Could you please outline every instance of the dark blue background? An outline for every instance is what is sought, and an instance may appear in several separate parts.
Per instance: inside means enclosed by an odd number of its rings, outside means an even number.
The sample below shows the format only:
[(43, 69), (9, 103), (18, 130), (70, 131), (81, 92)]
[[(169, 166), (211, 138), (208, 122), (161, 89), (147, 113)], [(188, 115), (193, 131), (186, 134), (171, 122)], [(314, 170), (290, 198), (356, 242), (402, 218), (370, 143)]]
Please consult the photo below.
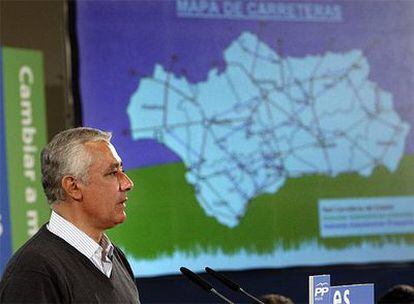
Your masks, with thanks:
[[(414, 264), (377, 264), (375, 265), (349, 265), (317, 267), (274, 269), (265, 269), (249, 271), (222, 272), (229, 278), (236, 282), (246, 291), (257, 296), (269, 293), (278, 293), (290, 297), (297, 304), (303, 304), (308, 303), (308, 279), (309, 275), (326, 274), (331, 274), (331, 286), (346, 285), (360, 283), (374, 283), (375, 297), (376, 301), (392, 286), (398, 284), (413, 284)], [(220, 303), (219, 299), (203, 290), (182, 276), (165, 276), (165, 277), (137, 279), (137, 285), (140, 292), (142, 303)], [(203, 278), (210, 282), (215, 288), (237, 303), (254, 303), (246, 297), (227, 288), (210, 276), (201, 274)]]

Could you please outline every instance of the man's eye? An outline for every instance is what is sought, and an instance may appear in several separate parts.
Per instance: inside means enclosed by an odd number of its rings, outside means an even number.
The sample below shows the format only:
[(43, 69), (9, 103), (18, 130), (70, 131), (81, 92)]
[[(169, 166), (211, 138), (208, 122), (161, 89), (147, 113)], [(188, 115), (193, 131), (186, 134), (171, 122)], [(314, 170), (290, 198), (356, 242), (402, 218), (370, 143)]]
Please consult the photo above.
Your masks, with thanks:
[(113, 171), (109, 173), (111, 174), (109, 175), (115, 175), (113, 176), (117, 175), (118, 171)]

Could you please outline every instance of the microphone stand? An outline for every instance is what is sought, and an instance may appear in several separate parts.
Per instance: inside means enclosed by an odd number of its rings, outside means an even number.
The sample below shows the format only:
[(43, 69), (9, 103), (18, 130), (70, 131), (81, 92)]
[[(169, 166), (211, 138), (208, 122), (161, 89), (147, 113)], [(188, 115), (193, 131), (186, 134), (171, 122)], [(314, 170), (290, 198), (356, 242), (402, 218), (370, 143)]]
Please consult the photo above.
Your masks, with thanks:
[(253, 300), (254, 301), (256, 302), (254, 303), (261, 304), (265, 304), (262, 301), (257, 298), (246, 291), (244, 290), (243, 290), (240, 286), (239, 291), (242, 293)]
[(206, 272), (213, 276), (229, 288), (236, 292), (240, 292), (246, 296), (254, 301), (254, 303), (259, 304), (264, 304), (264, 303), (254, 296), (242, 289), (239, 284), (236, 283), (232, 281), (228, 278), (223, 275), (222, 274), (215, 271), (209, 267), (205, 267)]
[(208, 282), (187, 268), (185, 267), (181, 267), (180, 270), (182, 273), (184, 275), (191, 281), (203, 289), (208, 292), (210, 292), (218, 297), (228, 304), (235, 304), (223, 295), (214, 289), (212, 285)]
[(218, 292), (213, 288), (209, 291), (212, 293), (223, 300), (225, 302), (229, 304), (236, 304), (230, 300), (223, 295)]

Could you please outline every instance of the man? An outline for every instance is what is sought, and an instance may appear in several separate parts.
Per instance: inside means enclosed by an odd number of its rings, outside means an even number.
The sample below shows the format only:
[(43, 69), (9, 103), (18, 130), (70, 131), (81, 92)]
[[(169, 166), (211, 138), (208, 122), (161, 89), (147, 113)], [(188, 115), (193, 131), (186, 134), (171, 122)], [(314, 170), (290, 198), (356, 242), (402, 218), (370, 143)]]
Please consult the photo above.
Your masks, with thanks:
[(139, 303), (139, 297), (132, 271), (122, 251), (112, 244), (104, 232), (126, 220), (125, 211), (128, 191), (133, 187), (133, 183), (123, 171), (121, 160), (110, 141), (111, 134), (100, 130), (89, 128), (75, 128), (58, 133), (41, 153), (42, 185), (52, 210), (50, 221), (40, 229), (38, 233), (19, 249), (8, 263), (0, 284), (0, 303)]

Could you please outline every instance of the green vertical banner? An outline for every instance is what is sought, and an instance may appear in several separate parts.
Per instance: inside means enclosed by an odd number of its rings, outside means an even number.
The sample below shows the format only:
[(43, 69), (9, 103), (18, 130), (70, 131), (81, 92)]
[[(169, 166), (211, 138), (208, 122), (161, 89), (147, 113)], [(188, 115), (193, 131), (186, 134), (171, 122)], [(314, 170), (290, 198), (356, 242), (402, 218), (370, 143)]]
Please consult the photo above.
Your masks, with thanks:
[(5, 149), (7, 172), (9, 223), (12, 247), (12, 251), (16, 251), (26, 240), (36, 233), (39, 228), (47, 219), (49, 215), (49, 209), (45, 200), (41, 184), (40, 163), (40, 152), (46, 141), (45, 105), (44, 90), (43, 59), (41, 52), (32, 50), (10, 48), (6, 47), (1, 49), (2, 53), (3, 105), (4, 130), (2, 135), (5, 139)]

